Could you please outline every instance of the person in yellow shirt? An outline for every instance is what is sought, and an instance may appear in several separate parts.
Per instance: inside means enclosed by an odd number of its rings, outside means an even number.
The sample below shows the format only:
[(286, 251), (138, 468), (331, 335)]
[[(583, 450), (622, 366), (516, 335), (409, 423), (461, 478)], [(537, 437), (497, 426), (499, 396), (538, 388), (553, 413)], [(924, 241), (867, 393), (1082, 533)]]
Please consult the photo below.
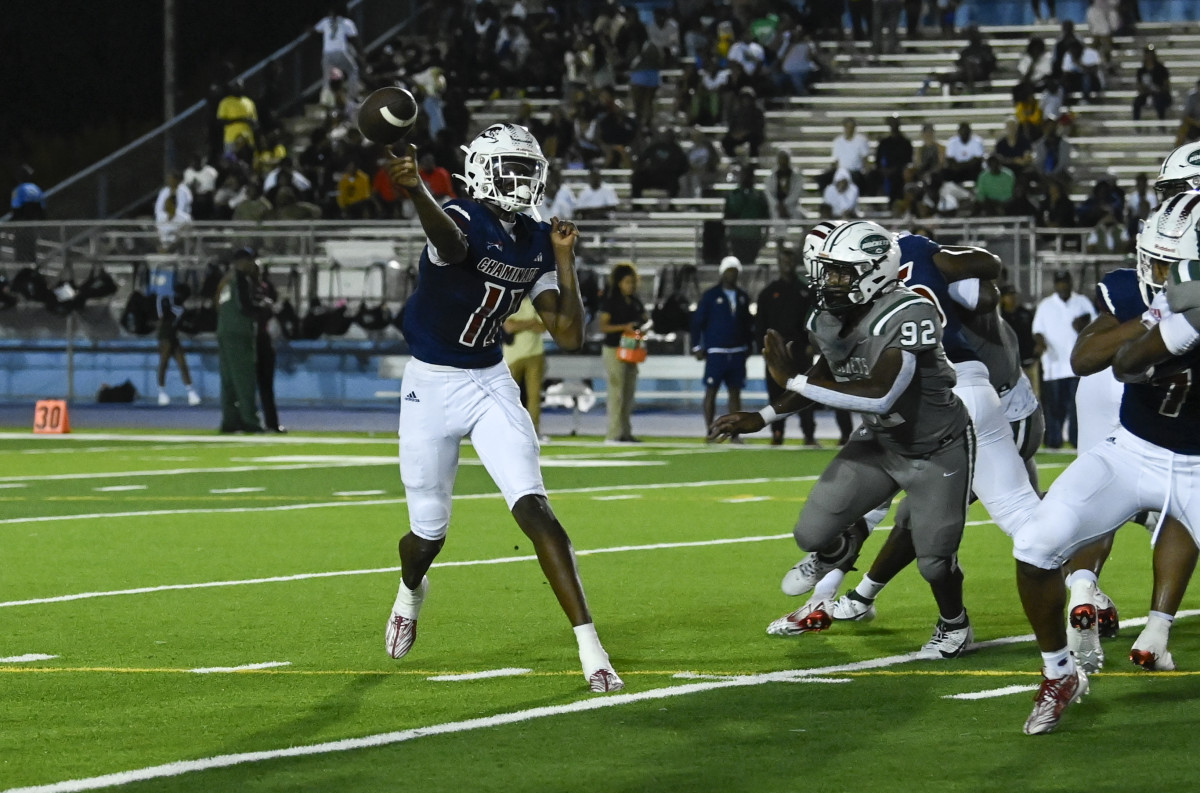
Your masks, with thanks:
[(545, 370), (545, 359), (543, 333), (547, 330), (531, 300), (524, 300), (519, 308), (504, 322), (503, 330), (511, 340), (503, 344), (503, 355), (513, 377), (521, 389), (524, 404), (531, 418), (535, 431), (541, 438), (540, 423), (541, 391)]
[(229, 86), (228, 93), (220, 102), (217, 109), (217, 119), (224, 123), (223, 137), (226, 154), (233, 152), (240, 136), (245, 135), (253, 146), (258, 122), (257, 107), (253, 99), (246, 95), (244, 84), (241, 80), (235, 80)]
[(348, 163), (338, 181), (337, 202), (343, 217), (347, 219), (362, 219), (368, 217), (372, 206), (371, 200), (371, 181), (367, 173), (353, 163)]

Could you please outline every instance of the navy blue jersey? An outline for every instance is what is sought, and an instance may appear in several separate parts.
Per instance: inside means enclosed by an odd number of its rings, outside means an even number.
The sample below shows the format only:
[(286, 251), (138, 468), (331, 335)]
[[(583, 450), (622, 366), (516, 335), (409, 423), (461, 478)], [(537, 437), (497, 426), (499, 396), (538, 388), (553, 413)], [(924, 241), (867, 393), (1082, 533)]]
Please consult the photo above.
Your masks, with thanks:
[(943, 326), (942, 344), (948, 359), (954, 363), (980, 359), (964, 333), (963, 326), (951, 304), (952, 298), (949, 291), (949, 284), (934, 262), (934, 257), (941, 249), (940, 245), (924, 236), (912, 234), (900, 234), (898, 241), (901, 256), (900, 279), (912, 291), (933, 303)]
[(500, 327), (543, 275), (556, 271), (549, 224), (518, 213), (511, 236), (496, 215), (488, 208), (474, 201), (462, 199), (447, 202), (443, 208), (465, 234), (469, 250), (463, 262), (446, 265), (431, 259), (428, 244), (420, 257), (418, 286), (405, 305), (401, 329), (414, 357), (426, 363), (464, 368), (484, 368), (502, 361)]
[[(1196, 350), (1157, 368), (1165, 374), (1147, 383), (1125, 384), (1120, 410), (1120, 424), (1144, 440), (1174, 452), (1191, 455), (1200, 455), (1200, 376), (1200, 350)], [(1097, 286), (1097, 291), (1103, 305), (1122, 323), (1139, 318), (1148, 307), (1135, 270), (1126, 268), (1113, 271), (1106, 275)]]

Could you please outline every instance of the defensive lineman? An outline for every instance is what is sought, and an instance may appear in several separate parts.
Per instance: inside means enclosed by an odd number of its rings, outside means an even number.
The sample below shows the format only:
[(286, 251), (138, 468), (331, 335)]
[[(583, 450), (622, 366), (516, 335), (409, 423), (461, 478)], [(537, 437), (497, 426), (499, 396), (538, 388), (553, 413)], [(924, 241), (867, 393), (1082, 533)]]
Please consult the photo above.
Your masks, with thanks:
[(400, 466), (410, 514), (410, 530), (399, 542), (403, 578), (386, 628), (386, 650), (394, 658), (404, 657), (415, 641), (418, 616), (428, 590), (426, 572), (445, 542), (461, 440), (469, 436), (484, 466), (499, 487), (517, 523), (534, 544), (541, 568), (574, 628), (585, 678), (593, 692), (620, 691), (623, 685), (598, 639), (580, 581), (570, 540), (549, 505), (540, 472), (538, 440), (530, 418), (520, 402), (518, 388), (503, 362), (499, 334), (503, 321), (526, 299), (532, 300), (546, 328), (563, 349), (576, 349), (582, 344), (585, 319), (574, 263), (575, 225), (566, 221), (539, 222), (519, 211), (541, 203), (547, 163), (530, 131), (515, 124), (495, 124), (486, 129), (466, 148), (465, 181), (472, 199), (453, 200), (439, 207), (418, 174), (414, 146), (387, 164), (392, 181), (409, 191), (428, 242), (421, 255), (418, 287), (405, 306), (402, 327), (413, 354), (402, 379), (403, 401), (400, 419)]
[[(937, 632), (967, 624), (956, 556), (964, 525), (974, 461), (974, 434), (964, 405), (951, 391), (955, 376), (941, 348), (941, 326), (933, 305), (899, 284), (900, 252), (893, 235), (871, 221), (851, 221), (828, 232), (810, 261), (817, 288), (816, 308), (806, 325), (822, 356), (805, 376), (776, 332), (767, 335), (764, 353), (771, 376), (789, 391), (761, 412), (729, 414), (715, 421), (710, 435), (717, 439), (760, 430), (779, 415), (810, 407), (815, 402), (864, 414), (864, 422), (823, 473), (813, 489), (793, 531), (800, 549), (816, 552), (815, 561), (821, 575), (854, 557), (866, 535), (859, 518), (901, 490), (908, 492), (914, 517), (913, 538), (919, 569), (930, 585), (940, 612)], [(767, 633), (792, 636), (810, 630), (811, 603), (771, 623)]]

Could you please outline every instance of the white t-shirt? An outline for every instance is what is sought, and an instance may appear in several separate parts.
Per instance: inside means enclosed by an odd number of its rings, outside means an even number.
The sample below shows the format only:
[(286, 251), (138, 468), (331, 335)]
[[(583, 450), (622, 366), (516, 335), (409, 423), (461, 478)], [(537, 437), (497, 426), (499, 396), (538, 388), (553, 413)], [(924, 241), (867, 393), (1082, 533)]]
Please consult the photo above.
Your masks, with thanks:
[(844, 133), (833, 140), (832, 155), (838, 166), (852, 172), (862, 172), (866, 161), (870, 154), (870, 147), (868, 139), (860, 131), (848, 140)]
[(955, 135), (946, 142), (946, 158), (955, 162), (966, 162), (972, 159), (981, 159), (985, 157), (985, 147), (982, 139), (978, 134), (972, 133), (970, 139), (964, 143), (959, 135)]
[(853, 213), (857, 211), (857, 204), (859, 197), (859, 188), (851, 181), (844, 193), (838, 191), (834, 183), (829, 185), (824, 190), (822, 198), (823, 202), (828, 205), (836, 218), (840, 218), (848, 212)]
[(1075, 377), (1070, 361), (1070, 356), (1078, 335), (1072, 324), (1077, 316), (1086, 315), (1090, 320), (1096, 318), (1096, 312), (1091, 302), (1081, 294), (1072, 293), (1065, 302), (1055, 292), (1039, 302), (1036, 309), (1032, 326), (1033, 333), (1042, 335), (1047, 347), (1041, 358), (1044, 381)]
[(352, 20), (340, 16), (333, 19), (328, 17), (322, 18), (313, 28), (323, 34), (323, 53), (344, 53), (351, 49), (349, 39), (358, 35), (357, 28)]
[(183, 182), (194, 188), (193, 192), (199, 194), (206, 194), (214, 192), (216, 188), (216, 181), (219, 175), (217, 170), (211, 165), (207, 164), (198, 169), (188, 168), (183, 171)]
[(619, 206), (620, 200), (614, 188), (606, 183), (602, 183), (599, 188), (594, 189), (589, 185), (582, 188), (575, 201), (575, 209), (604, 208)]

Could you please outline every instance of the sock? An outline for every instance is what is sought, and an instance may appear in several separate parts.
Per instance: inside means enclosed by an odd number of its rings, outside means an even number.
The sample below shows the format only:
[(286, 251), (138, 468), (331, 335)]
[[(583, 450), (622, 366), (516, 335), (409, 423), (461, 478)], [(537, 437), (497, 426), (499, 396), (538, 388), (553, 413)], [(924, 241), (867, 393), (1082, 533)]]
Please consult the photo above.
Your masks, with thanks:
[(165, 387), (159, 385), (158, 390), (158, 394), (161, 395), (167, 394), (166, 393)]
[(581, 662), (584, 668), (585, 672), (592, 671), (602, 668), (611, 668), (609, 658), (601, 644), (593, 622), (582, 625), (573, 628), (577, 640)]
[(1063, 647), (1059, 652), (1041, 653), (1043, 660), (1043, 673), (1047, 679), (1060, 679), (1075, 673), (1076, 669), (1075, 661), (1068, 648)]
[(941, 614), (940, 617), (941, 621), (950, 629), (960, 629), (966, 626), (969, 622), (965, 608), (955, 618), (947, 618)]
[(186, 385), (186, 389), (189, 396), (193, 396), (197, 393), (193, 385)]
[(400, 615), (410, 619), (417, 619), (426, 593), (410, 590), (401, 579), (393, 609)]
[(1076, 586), (1086, 583), (1090, 583), (1091, 585), (1098, 586), (1098, 578), (1095, 572), (1086, 569), (1082, 570), (1076, 570), (1066, 577), (1066, 586), (1072, 589)]
[(1142, 633), (1143, 636), (1155, 637), (1161, 639), (1163, 643), (1167, 642), (1174, 618), (1174, 616), (1161, 612), (1151, 611), (1148, 616), (1145, 628)]
[(879, 583), (870, 578), (869, 575), (864, 575), (860, 583), (856, 586), (854, 591), (865, 601), (873, 601), (883, 589), (887, 583)]
[(835, 599), (837, 592), (845, 578), (845, 572), (839, 569), (835, 569), (826, 574), (816, 585), (813, 592), (812, 600), (819, 601), (826, 601)]

